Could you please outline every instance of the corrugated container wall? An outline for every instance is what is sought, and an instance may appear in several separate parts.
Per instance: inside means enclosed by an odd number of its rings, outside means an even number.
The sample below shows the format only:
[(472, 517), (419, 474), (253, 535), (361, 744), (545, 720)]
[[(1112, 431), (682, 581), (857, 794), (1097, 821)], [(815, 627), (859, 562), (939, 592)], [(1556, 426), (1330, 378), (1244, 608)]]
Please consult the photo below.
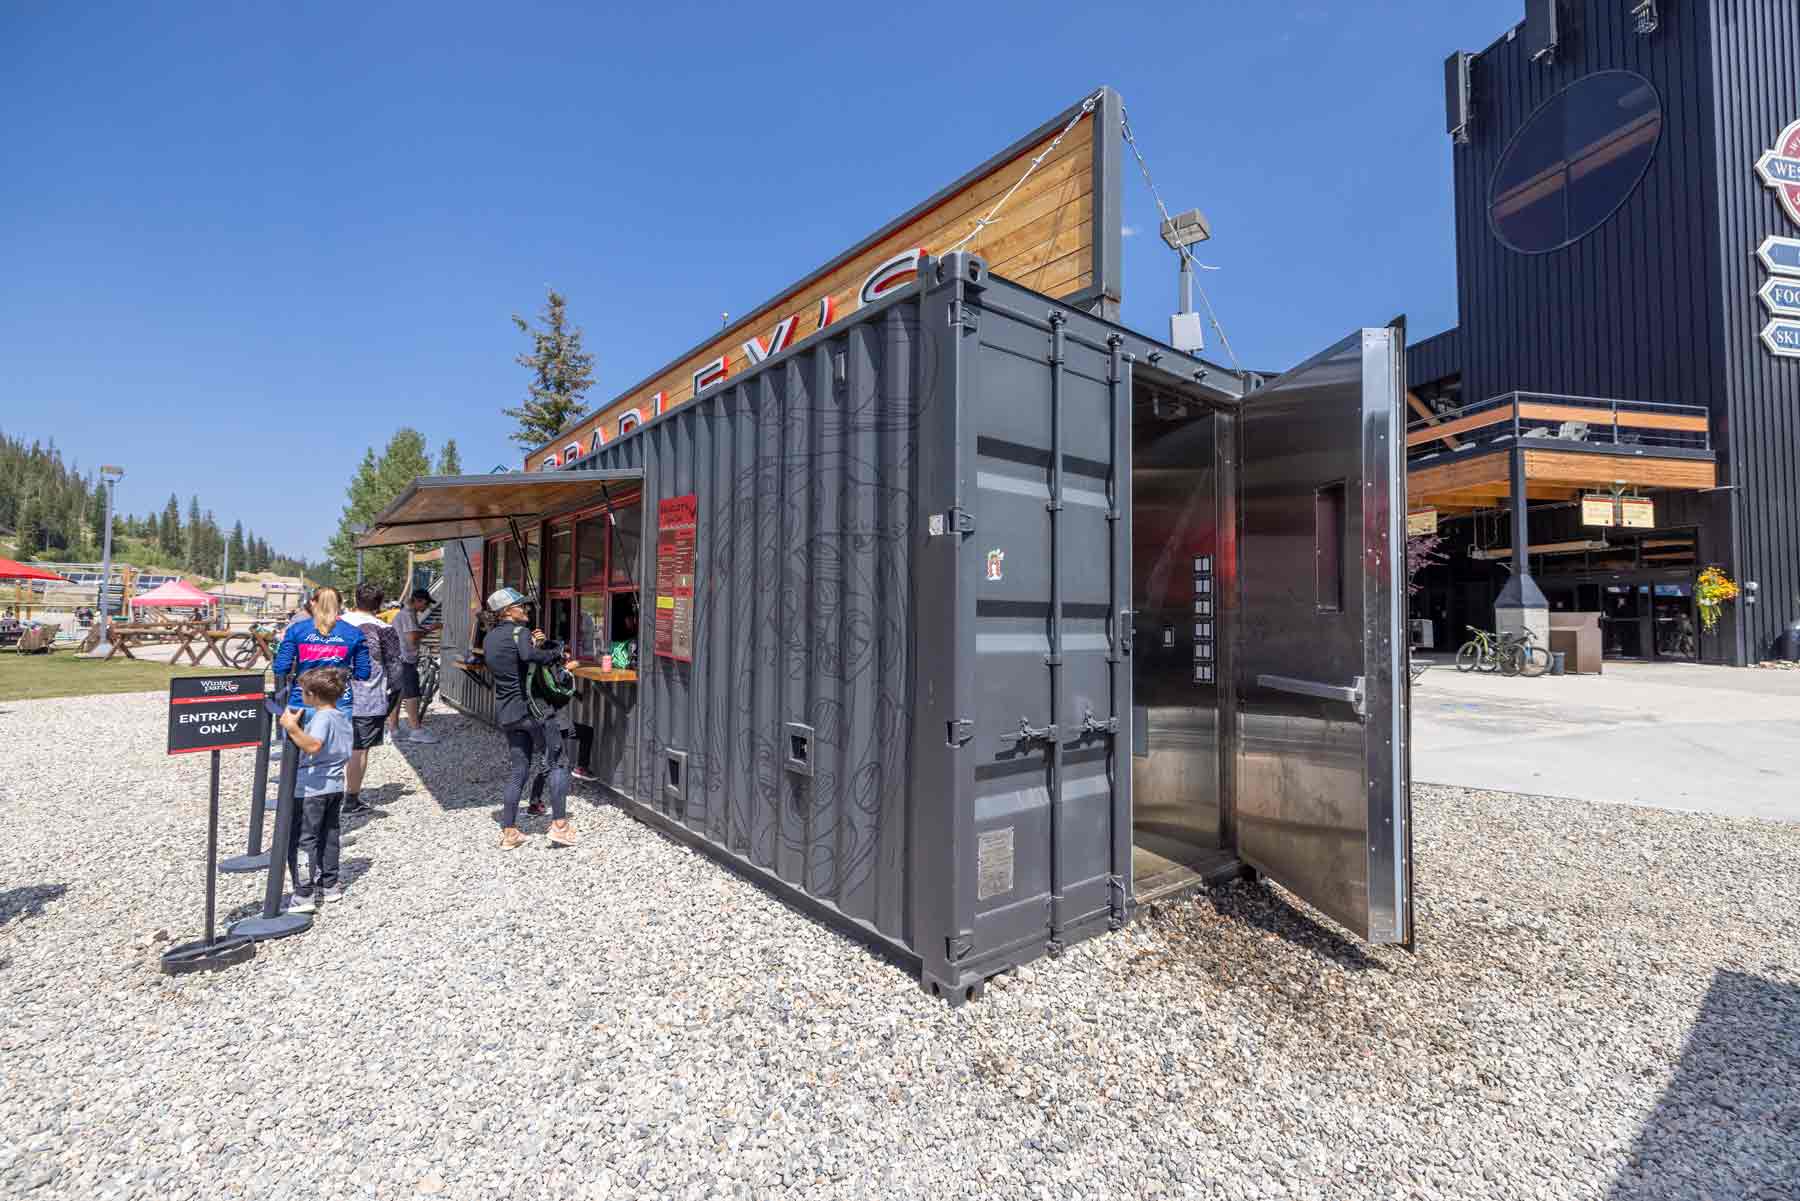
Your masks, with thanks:
[(646, 621), (637, 684), (587, 688), (579, 713), (599, 726), (591, 765), (633, 813), (914, 961), (927, 988), (966, 997), (994, 972), (1125, 920), (1130, 902), (1130, 777), (1114, 756), (1130, 706), (1124, 609), (1129, 609), (1130, 358), (1154, 354), (1172, 381), (1204, 374), (1199, 363), (988, 274), (981, 260), (962, 254), (924, 262), (919, 282), (583, 459), (574, 469), (643, 468), (645, 529), (640, 580), (655, 581), (657, 504), (692, 494), (698, 511), (692, 663), (656, 657)]

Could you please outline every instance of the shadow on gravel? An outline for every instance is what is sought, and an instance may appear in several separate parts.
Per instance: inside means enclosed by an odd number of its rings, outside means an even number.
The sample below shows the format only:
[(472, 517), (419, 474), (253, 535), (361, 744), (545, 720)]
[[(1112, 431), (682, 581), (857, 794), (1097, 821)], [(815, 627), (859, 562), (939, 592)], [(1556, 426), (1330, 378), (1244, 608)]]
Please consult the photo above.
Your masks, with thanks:
[(1737, 972), (1718, 971), (1689, 1035), (1673, 1079), (1645, 1123), (1625, 1167), (1608, 1195), (1609, 1201), (1699, 1201), (1704, 1198), (1791, 1199), (1800, 1185), (1800, 1032), (1800, 985)]
[[(368, 856), (345, 857), (340, 860), (339, 883), (347, 889), (367, 874), (374, 861)], [(266, 876), (259, 875), (258, 896), (254, 899), (241, 903), (223, 914), (219, 920), (222, 925), (261, 913), (263, 904), (262, 887), (266, 886)], [(291, 880), (284, 877), (283, 884), (282, 903), (285, 908), (290, 892)]]
[(17, 920), (40, 915), (46, 905), (61, 898), (68, 890), (68, 884), (51, 884), (26, 886), (0, 891), (0, 929)]
[(1369, 955), (1358, 945), (1294, 906), (1267, 884), (1238, 881), (1202, 895), (1221, 916), (1272, 934), (1312, 954), (1331, 960), (1347, 971), (1389, 971), (1387, 965)]

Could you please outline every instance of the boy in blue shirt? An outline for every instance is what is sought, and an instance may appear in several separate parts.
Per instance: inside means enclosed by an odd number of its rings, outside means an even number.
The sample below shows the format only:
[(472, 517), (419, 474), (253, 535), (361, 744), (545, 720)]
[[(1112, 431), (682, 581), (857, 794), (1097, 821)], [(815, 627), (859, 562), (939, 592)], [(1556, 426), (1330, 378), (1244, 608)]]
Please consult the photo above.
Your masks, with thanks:
[[(341, 838), (341, 812), (347, 765), (353, 745), (352, 723), (337, 704), (347, 689), (350, 672), (340, 667), (322, 667), (301, 673), (296, 684), (310, 713), (302, 726), (303, 710), (289, 706), (279, 721), (301, 755), (296, 775), (295, 802), (298, 808), (288, 849), (288, 866), (293, 882), (292, 912), (315, 913), (318, 900), (337, 901), (344, 895), (338, 879)], [(299, 868), (300, 853), (305, 852), (309, 871), (303, 880)]]

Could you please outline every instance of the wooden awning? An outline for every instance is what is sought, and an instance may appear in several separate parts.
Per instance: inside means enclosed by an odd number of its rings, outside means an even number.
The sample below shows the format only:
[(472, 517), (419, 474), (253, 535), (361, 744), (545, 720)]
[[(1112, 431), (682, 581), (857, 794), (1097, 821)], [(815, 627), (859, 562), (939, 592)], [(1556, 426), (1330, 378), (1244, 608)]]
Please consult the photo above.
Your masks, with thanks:
[(360, 549), (479, 536), (488, 537), (509, 532), (509, 521), (527, 525), (550, 513), (617, 491), (619, 485), (640, 483), (644, 475), (640, 468), (589, 470), (418, 478), (376, 518), (368, 532), (356, 541)]

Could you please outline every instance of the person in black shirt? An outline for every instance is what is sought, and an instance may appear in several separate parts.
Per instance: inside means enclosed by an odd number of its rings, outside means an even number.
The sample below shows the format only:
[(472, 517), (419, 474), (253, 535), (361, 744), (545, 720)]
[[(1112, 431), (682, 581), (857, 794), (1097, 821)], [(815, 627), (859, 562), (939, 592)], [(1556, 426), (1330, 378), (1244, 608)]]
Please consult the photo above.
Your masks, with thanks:
[(487, 606), (498, 621), (483, 639), (483, 656), (494, 686), (496, 719), (508, 743), (512, 769), (503, 803), (500, 850), (514, 850), (525, 843), (517, 824), (518, 806), (530, 776), (534, 757), (542, 757), (553, 820), (547, 836), (553, 845), (573, 846), (577, 835), (565, 812), (570, 773), (563, 759), (563, 742), (555, 713), (531, 696), (528, 677), (533, 665), (563, 663), (565, 656), (560, 642), (546, 642), (543, 631), (529, 629), (528, 599), (515, 589), (502, 588), (488, 598)]

